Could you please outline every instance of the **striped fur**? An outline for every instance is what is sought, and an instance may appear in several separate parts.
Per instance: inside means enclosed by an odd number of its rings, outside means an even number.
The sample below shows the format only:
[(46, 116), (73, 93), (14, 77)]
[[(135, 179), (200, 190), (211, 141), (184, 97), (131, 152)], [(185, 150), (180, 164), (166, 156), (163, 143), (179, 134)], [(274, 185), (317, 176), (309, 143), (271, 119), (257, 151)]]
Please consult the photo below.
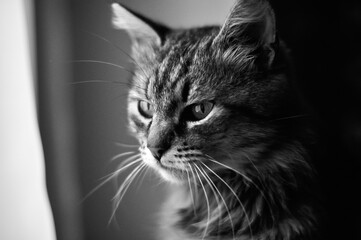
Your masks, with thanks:
[[(284, 240), (313, 239), (317, 225), (312, 186), (314, 175), (305, 142), (306, 128), (299, 120), (285, 119), (298, 113), (298, 106), (292, 86), (287, 49), (276, 38), (273, 12), (268, 3), (262, 0), (245, 0), (237, 2), (223, 26), (216, 26), (168, 31), (163, 35), (155, 31), (149, 31), (149, 23), (143, 18), (147, 31), (143, 34), (151, 34), (147, 43), (140, 44), (138, 38), (134, 36), (133, 57), (137, 63), (135, 75), (131, 81), (128, 107), (130, 128), (141, 145), (140, 150), (144, 161), (159, 172), (165, 179), (178, 185), (171, 190), (171, 197), (165, 206), (163, 221), (160, 227), (162, 239), (201, 239)], [(214, 102), (213, 109), (205, 118), (198, 121), (186, 121), (185, 112), (189, 107), (204, 101)], [(137, 105), (139, 101), (146, 101), (154, 107), (154, 114), (150, 119), (141, 115)], [(150, 144), (164, 150), (160, 159), (156, 159), (150, 150)]]

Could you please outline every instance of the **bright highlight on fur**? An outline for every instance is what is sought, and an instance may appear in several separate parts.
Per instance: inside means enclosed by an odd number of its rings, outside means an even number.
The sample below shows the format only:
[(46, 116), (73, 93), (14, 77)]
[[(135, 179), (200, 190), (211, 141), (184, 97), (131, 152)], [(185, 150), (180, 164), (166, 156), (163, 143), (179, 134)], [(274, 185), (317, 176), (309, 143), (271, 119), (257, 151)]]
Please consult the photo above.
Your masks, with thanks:
[(130, 129), (139, 142), (139, 153), (125, 153), (119, 157), (133, 154), (119, 168), (119, 172), (129, 167), (136, 166), (117, 191), (115, 198), (115, 208), (119, 204), (131, 182), (147, 168), (152, 168), (171, 184), (177, 184), (181, 190), (172, 192), (166, 203), (159, 231), (159, 239), (206, 239), (279, 240), (313, 239), (317, 226), (317, 216), (314, 204), (314, 175), (308, 151), (308, 129), (299, 116), (302, 116), (292, 83), (288, 52), (283, 42), (278, 39), (273, 10), (266, 0), (238, 0), (223, 25), (189, 29), (173, 30), (149, 20), (115, 3), (112, 6), (114, 27), (128, 31), (132, 41), (132, 58), (135, 63), (135, 74), (129, 84), (128, 111)]

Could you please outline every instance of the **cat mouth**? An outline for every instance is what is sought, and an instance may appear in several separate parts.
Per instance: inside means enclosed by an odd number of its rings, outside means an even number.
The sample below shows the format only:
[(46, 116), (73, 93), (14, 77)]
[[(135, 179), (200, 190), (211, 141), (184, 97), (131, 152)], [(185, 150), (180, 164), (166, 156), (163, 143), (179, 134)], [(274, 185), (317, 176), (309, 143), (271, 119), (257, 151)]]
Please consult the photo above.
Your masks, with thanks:
[(173, 160), (171, 159), (163, 160), (162, 159), (158, 161), (157, 160), (158, 170), (160, 173), (166, 180), (170, 180), (172, 182), (178, 182), (176, 183), (184, 182), (189, 176), (192, 171), (192, 166), (195, 164), (196, 160)]
[(173, 182), (180, 183), (186, 181), (190, 177), (196, 174), (197, 169), (202, 167), (202, 158), (198, 157), (202, 155), (197, 152), (190, 152), (182, 154), (176, 153), (172, 151), (165, 154), (159, 158), (155, 157), (150, 151), (145, 151), (145, 154), (143, 155), (143, 159), (146, 164), (151, 167), (165, 179), (168, 181)]
[(184, 182), (187, 177), (187, 170), (178, 167), (166, 165), (160, 163), (156, 164), (159, 166), (156, 170), (166, 181), (179, 184), (180, 183)]
[(166, 169), (173, 170), (177, 170), (186, 171), (192, 168), (190, 167), (198, 161), (196, 160), (167, 160), (169, 159), (161, 161), (160, 159), (159, 164), (160, 166)]

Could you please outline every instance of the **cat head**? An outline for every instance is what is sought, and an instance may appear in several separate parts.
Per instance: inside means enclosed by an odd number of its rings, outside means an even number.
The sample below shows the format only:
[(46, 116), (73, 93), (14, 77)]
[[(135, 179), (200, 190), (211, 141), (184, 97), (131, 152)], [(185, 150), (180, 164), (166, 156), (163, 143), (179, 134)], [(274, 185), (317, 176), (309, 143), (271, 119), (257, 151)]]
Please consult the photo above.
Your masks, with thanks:
[(273, 120), (287, 114), (286, 110), (289, 103), (289, 84), (285, 70), (286, 62), (277, 38), (274, 14), (268, 2), (263, 0), (238, 0), (235, 4), (223, 25), (188, 29), (172, 29), (153, 22), (115, 3), (112, 5), (113, 13), (113, 25), (128, 32), (132, 41), (132, 57), (135, 62), (135, 71), (128, 97), (128, 112), (130, 128), (140, 143), (140, 150), (144, 161), (158, 170), (165, 179), (176, 182), (181, 182), (191, 175), (195, 176), (208, 169), (213, 171), (228, 166), (243, 172), (255, 170), (249, 165), (258, 164), (267, 164), (265, 157), (260, 157), (280, 136), (281, 127)]

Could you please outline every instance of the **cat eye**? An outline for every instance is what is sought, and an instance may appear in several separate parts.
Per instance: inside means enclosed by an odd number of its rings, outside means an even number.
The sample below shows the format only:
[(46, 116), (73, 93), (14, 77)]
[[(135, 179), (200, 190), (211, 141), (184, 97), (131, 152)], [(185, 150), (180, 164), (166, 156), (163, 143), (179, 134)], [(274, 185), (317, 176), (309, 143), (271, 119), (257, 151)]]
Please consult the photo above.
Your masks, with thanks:
[(138, 110), (141, 115), (146, 118), (152, 118), (153, 116), (154, 111), (153, 107), (149, 102), (143, 101), (139, 101), (138, 104)]
[(212, 110), (214, 105), (212, 102), (208, 101), (205, 101), (200, 103), (194, 104), (191, 105), (186, 108), (184, 113), (184, 117), (186, 121), (198, 121), (203, 119), (208, 116), (208, 115), (211, 111)]

